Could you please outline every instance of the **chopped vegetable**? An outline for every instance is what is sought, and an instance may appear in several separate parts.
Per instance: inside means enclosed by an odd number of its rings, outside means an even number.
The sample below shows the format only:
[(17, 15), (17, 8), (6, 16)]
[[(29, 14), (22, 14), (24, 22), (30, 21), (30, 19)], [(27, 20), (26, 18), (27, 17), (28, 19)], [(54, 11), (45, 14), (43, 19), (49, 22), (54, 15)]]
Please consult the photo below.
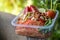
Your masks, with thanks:
[(47, 26), (51, 24), (52, 22), (53, 21), (49, 18), (45, 23), (46, 26), (47, 24)]
[(46, 16), (53, 19), (55, 17), (56, 13), (54, 11), (50, 10), (49, 9), (46, 13)]

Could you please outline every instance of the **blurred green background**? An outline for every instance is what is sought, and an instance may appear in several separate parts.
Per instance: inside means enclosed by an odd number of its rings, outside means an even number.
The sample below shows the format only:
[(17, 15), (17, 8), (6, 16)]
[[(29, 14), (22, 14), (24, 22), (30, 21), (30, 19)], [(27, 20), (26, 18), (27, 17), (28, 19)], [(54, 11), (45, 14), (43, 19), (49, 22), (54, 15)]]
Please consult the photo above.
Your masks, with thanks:
[[(40, 8), (45, 8), (45, 7), (50, 8), (50, 0), (0, 0), (0, 11), (9, 13), (14, 15), (18, 15), (20, 11), (27, 6), (32, 4)], [(52, 36), (48, 40), (60, 40), (60, 0), (53, 0), (53, 8), (55, 8), (54, 3), (56, 4), (56, 8), (59, 11), (59, 16), (58, 16), (57, 22), (56, 22), (56, 25), (54, 26), (54, 30), (53, 29)], [(44, 5), (47, 4), (47, 6)], [(44, 1), (46, 1), (45, 3)], [(47, 2), (48, 1), (48, 2)], [(57, 1), (57, 2), (56, 1)], [(48, 6), (48, 7), (47, 7)]]

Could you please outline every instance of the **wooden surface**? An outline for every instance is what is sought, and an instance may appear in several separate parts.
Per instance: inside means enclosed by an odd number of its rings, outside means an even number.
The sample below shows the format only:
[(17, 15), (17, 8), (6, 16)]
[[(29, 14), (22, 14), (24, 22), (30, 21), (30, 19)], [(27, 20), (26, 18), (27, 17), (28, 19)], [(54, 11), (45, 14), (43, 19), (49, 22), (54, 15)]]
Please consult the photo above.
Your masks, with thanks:
[(7, 13), (0, 12), (0, 36), (1, 40), (27, 40), (26, 37), (22, 36), (16, 35), (14, 31), (14, 28), (11, 24), (11, 22), (15, 16)]

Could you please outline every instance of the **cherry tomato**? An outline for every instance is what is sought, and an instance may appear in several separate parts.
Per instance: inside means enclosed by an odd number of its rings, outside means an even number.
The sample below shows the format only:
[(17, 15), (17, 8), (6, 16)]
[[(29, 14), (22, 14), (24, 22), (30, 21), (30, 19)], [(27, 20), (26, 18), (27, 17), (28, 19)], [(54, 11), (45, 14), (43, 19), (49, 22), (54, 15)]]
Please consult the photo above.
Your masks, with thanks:
[(54, 11), (50, 10), (49, 9), (46, 13), (46, 16), (53, 19), (55, 17), (56, 13)]

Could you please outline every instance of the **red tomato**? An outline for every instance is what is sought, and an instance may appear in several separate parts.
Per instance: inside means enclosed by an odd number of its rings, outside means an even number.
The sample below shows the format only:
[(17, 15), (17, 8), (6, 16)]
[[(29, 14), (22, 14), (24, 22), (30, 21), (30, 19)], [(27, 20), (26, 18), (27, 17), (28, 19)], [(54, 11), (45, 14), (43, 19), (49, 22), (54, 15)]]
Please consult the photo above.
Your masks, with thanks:
[(48, 16), (48, 17), (53, 19), (55, 16), (56, 15), (54, 11), (50, 10), (46, 12), (46, 16)]

